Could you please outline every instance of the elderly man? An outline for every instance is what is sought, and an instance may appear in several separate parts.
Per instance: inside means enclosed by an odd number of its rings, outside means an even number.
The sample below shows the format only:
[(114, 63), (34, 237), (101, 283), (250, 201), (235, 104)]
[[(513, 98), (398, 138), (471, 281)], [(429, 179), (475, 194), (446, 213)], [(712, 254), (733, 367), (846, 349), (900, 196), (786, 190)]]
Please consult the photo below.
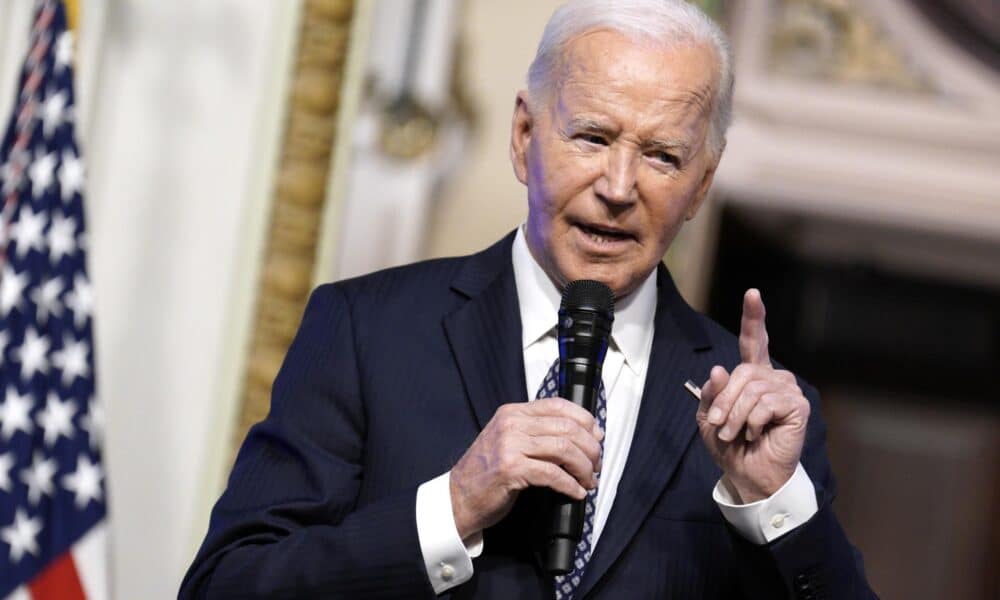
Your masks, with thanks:
[[(530, 71), (528, 90), (517, 94), (510, 147), (515, 176), (528, 188), (528, 221), (500, 242), (474, 256), (431, 261), (317, 288), (274, 387), (271, 413), (248, 434), (203, 546), (181, 588), (182, 597), (352, 597), (615, 598), (871, 598), (859, 561), (832, 514), (833, 486), (814, 389), (770, 362), (761, 294), (748, 290), (738, 339), (684, 304), (660, 261), (677, 233), (703, 203), (722, 153), (731, 100), (731, 63), (725, 38), (710, 20), (685, 2), (666, 0), (582, 0), (565, 5), (551, 18)], [(534, 398), (559, 354), (554, 332), (561, 288), (577, 279), (597, 279), (613, 289), (617, 306), (603, 377), (607, 408), (597, 417), (561, 398)], [(546, 488), (587, 503), (586, 529), (572, 573), (552, 579), (536, 557), (540, 489)], [(706, 383), (698, 390), (684, 390), (688, 379)]]

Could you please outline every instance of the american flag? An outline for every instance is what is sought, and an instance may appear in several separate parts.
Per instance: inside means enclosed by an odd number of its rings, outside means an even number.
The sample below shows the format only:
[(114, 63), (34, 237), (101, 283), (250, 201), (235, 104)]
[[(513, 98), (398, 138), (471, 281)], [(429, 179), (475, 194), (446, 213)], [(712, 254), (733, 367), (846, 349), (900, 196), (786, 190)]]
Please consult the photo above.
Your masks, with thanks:
[(65, 8), (60, 0), (36, 0), (32, 31), (14, 110), (0, 148), (0, 192), (3, 202), (0, 230), (0, 598), (107, 598), (105, 547), (106, 541), (107, 499), (100, 451), (103, 416), (95, 397), (92, 333), (93, 294), (86, 272), (82, 192), (85, 173), (74, 134), (73, 39), (66, 25)]

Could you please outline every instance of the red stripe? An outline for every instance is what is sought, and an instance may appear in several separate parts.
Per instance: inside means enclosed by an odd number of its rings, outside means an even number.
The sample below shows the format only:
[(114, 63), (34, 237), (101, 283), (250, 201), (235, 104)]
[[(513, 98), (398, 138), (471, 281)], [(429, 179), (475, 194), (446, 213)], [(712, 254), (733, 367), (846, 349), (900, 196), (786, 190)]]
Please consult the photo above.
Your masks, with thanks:
[(54, 561), (32, 581), (28, 585), (33, 600), (87, 600), (85, 596), (71, 553), (67, 552)]

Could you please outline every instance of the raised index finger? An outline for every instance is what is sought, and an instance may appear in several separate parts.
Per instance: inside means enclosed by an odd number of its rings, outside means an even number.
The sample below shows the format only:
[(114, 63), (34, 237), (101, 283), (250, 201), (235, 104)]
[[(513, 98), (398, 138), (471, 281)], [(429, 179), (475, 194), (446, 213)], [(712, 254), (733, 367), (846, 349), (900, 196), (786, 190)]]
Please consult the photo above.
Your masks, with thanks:
[(744, 296), (739, 345), (742, 362), (763, 365), (770, 365), (768, 346), (768, 337), (765, 324), (765, 309), (759, 290), (751, 287)]

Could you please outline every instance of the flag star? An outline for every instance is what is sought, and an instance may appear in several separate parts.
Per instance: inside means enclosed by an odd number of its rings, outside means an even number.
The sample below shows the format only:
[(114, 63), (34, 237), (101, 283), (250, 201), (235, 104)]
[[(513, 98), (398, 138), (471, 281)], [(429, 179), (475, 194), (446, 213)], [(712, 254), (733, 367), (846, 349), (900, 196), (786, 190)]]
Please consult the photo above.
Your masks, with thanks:
[[(63, 290), (63, 284), (60, 276), (52, 279), (47, 280), (30, 292), (31, 301), (36, 304), (36, 321), (43, 325), (47, 322), (49, 315), (59, 317), (62, 313), (62, 305), (59, 301), (59, 296)], [(2, 364), (2, 356), (0, 356), (0, 364)]]
[(0, 430), (5, 440), (9, 441), (18, 430), (22, 431), (27, 434), (31, 432), (33, 428), (29, 415), (33, 404), (30, 394), (22, 396), (18, 394), (15, 386), (8, 386), (4, 401), (0, 406)]
[(41, 110), (41, 116), (43, 123), (43, 129), (45, 138), (50, 139), (55, 131), (66, 121), (66, 112), (68, 101), (68, 96), (63, 89), (55, 93), (49, 93), (43, 103)]
[(72, 31), (65, 31), (58, 36), (55, 48), (55, 62), (56, 72), (60, 73), (63, 69), (72, 65), (74, 53), (74, 41)]
[(93, 292), (91, 287), (85, 276), (78, 274), (74, 276), (74, 288), (65, 296), (65, 304), (71, 309), (74, 314), (74, 322), (77, 328), (82, 328), (92, 311), (93, 305)]
[(28, 170), (30, 178), (32, 182), (32, 190), (33, 196), (37, 199), (54, 183), (54, 170), (56, 166), (56, 155), (51, 152), (41, 157), (37, 157)]
[(75, 503), (78, 509), (84, 509), (91, 500), (100, 502), (102, 498), (101, 482), (103, 474), (100, 464), (91, 463), (88, 457), (81, 454), (78, 458), (76, 471), (63, 477), (62, 482), (64, 488), (75, 493)]
[(8, 264), (4, 264), (0, 278), (0, 316), (6, 317), (13, 308), (20, 308), (23, 301), (23, 293), (29, 281), (27, 272), (18, 273)]
[(29, 502), (33, 505), (37, 505), (43, 494), (50, 497), (54, 495), (54, 489), (53, 478), (59, 468), (54, 458), (45, 458), (41, 452), (35, 452), (32, 465), (26, 469), (22, 470), (21, 475), (22, 482), (28, 486), (27, 494)]
[(38, 425), (44, 430), (43, 438), (46, 445), (51, 447), (57, 442), (60, 435), (72, 440), (74, 429), (72, 420), (76, 410), (72, 399), (61, 401), (60, 397), (55, 392), (49, 392), (45, 408), (37, 416)]
[(12, 489), (11, 485), (10, 472), (15, 463), (13, 452), (8, 452), (0, 455), (0, 490), (3, 490), (9, 493)]
[(63, 348), (53, 353), (52, 361), (62, 372), (62, 385), (69, 386), (77, 376), (82, 377), (89, 375), (89, 366), (87, 358), (89, 353), (89, 347), (85, 339), (75, 342), (70, 334), (64, 335)]
[(47, 356), (51, 344), (47, 336), (39, 334), (33, 326), (29, 326), (26, 330), (22, 346), (15, 351), (21, 361), (21, 375), (26, 383), (30, 383), (32, 377), (36, 372), (47, 373), (49, 366)]
[(9, 561), (17, 564), (26, 552), (36, 556), (40, 553), (36, 538), (42, 529), (42, 519), (38, 517), (29, 519), (25, 511), (17, 507), (14, 520), (11, 525), (0, 530), (0, 538), (10, 546)]
[(92, 450), (97, 451), (101, 446), (103, 442), (103, 437), (105, 420), (102, 405), (93, 399), (88, 404), (88, 412), (80, 419), (81, 428), (87, 432), (90, 442), (90, 446)]
[(52, 224), (49, 230), (48, 235), (49, 256), (53, 265), (57, 265), (59, 261), (64, 255), (68, 256), (73, 254), (76, 249), (75, 231), (76, 227), (76, 221), (72, 218), (67, 218), (57, 212), (53, 213)]
[(21, 259), (31, 248), (40, 251), (44, 248), (44, 238), (43, 231), (46, 225), (47, 217), (45, 210), (36, 213), (26, 205), (22, 205), (17, 221), (11, 225), (12, 233), (12, 239), (16, 242), (17, 250), (17, 256)]
[(85, 169), (83, 161), (70, 150), (64, 150), (62, 156), (62, 163), (59, 168), (58, 173), (62, 195), (62, 199), (65, 203), (72, 199), (74, 194), (82, 192), (85, 182)]

